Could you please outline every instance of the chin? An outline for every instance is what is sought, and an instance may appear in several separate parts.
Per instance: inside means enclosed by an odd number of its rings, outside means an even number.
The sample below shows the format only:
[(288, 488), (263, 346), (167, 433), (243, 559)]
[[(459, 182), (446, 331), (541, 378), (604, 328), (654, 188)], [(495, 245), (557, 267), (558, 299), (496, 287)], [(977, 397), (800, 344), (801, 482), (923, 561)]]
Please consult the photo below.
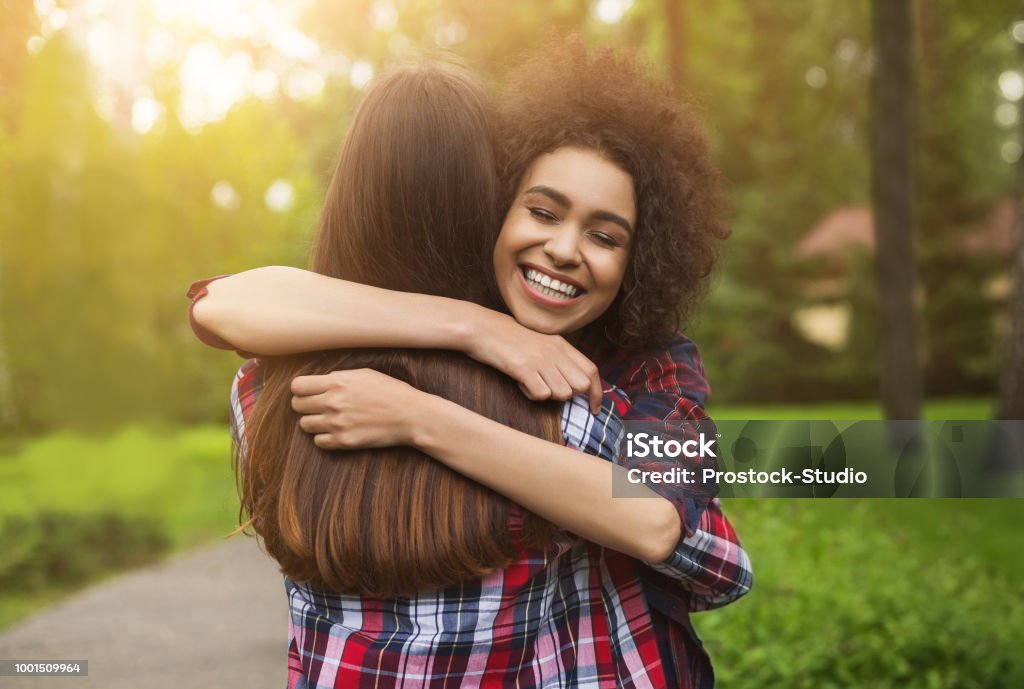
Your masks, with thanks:
[(558, 335), (566, 331), (569, 326), (567, 324), (559, 322), (554, 322), (549, 318), (544, 317), (543, 315), (525, 314), (521, 316), (517, 314), (513, 314), (521, 324), (530, 329), (543, 334)]
[(565, 330), (556, 324), (552, 324), (544, 321), (531, 321), (533, 322), (523, 323), (532, 330), (543, 334), (556, 335), (560, 334)]

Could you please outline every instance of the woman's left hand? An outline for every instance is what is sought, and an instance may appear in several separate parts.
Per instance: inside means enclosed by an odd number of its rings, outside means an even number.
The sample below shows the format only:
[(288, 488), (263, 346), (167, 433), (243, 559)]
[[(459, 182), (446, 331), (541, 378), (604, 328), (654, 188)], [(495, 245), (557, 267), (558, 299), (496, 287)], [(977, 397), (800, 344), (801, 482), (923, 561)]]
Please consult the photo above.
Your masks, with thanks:
[(372, 369), (337, 370), (328, 374), (295, 377), (291, 383), (292, 408), (301, 415), (300, 426), (306, 433), (313, 434), (315, 445), (327, 449), (354, 449), (412, 444), (415, 405), (427, 394), (403, 382)]

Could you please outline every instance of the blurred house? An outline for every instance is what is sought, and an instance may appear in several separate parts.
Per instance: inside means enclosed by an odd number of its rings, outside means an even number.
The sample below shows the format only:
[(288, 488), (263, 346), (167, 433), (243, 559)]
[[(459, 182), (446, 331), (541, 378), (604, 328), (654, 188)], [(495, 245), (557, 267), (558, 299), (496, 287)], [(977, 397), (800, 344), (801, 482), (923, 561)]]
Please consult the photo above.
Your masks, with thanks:
[(800, 239), (795, 248), (797, 255), (802, 258), (809, 258), (821, 255), (832, 257), (841, 256), (841, 252), (850, 247), (863, 247), (873, 252), (875, 243), (872, 210), (865, 206), (849, 206), (835, 209), (823, 218)]
[[(851, 296), (851, 274), (864, 256), (873, 256), (875, 249), (873, 213), (868, 206), (847, 206), (834, 209), (813, 226), (795, 245), (794, 252), (798, 258), (817, 265), (815, 277), (807, 281), (804, 290), (809, 305), (795, 311), (792, 316), (792, 324), (806, 340), (836, 352), (845, 350), (849, 342), (852, 311)], [(993, 266), (980, 286), (980, 292), (988, 302), (1004, 304), (1012, 289), (1010, 256), (1014, 252), (1018, 205), (1013, 198), (1003, 198), (996, 202), (976, 228), (964, 234), (954, 249), (968, 262)], [(994, 327), (997, 334), (1001, 334), (1006, 325), (997, 317)], [(922, 307), (927, 296), (919, 285), (917, 302)]]

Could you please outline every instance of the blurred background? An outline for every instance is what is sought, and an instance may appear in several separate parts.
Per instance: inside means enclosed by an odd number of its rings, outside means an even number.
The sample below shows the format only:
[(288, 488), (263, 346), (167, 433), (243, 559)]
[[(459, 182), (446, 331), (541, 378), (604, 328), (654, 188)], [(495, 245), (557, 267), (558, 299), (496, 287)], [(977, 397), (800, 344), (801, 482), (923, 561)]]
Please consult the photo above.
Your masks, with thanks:
[[(100, 577), (224, 535), (238, 522), (226, 427), (228, 383), (240, 359), (199, 345), (187, 325), (185, 291), (192, 279), (269, 264), (303, 265), (333, 161), (355, 105), (376, 71), (393, 59), (440, 49), (454, 52), (497, 85), (506, 66), (548, 28), (643, 50), (653, 66), (697, 103), (727, 184), (733, 235), (703, 314), (686, 331), (700, 345), (713, 391), (711, 413), (720, 418), (881, 418), (881, 343), (893, 334), (880, 324), (880, 305), (899, 302), (898, 283), (875, 282), (878, 199), (903, 194), (915, 211), (895, 230), (916, 239), (916, 253), (895, 261), (910, 276), (911, 338), (896, 342), (916, 363), (910, 382), (931, 418), (985, 418), (1006, 412), (1021, 366), (1012, 364), (1017, 260), (1024, 18), (1018, 2), (909, 1), (909, 25), (872, 25), (872, 2), (615, 0), (477, 3), (449, 0), (0, 0), (0, 555), (0, 628)], [(731, 501), (726, 505), (755, 561), (756, 592), (731, 608), (696, 618), (719, 669), (720, 686), (1024, 687), (1024, 668), (1012, 642), (1024, 641), (1020, 501), (761, 501)], [(910, 177), (901, 179), (872, 152), (872, 92), (882, 41), (909, 51), (912, 69), (894, 82), (907, 99), (908, 124), (896, 133), (908, 146)]]

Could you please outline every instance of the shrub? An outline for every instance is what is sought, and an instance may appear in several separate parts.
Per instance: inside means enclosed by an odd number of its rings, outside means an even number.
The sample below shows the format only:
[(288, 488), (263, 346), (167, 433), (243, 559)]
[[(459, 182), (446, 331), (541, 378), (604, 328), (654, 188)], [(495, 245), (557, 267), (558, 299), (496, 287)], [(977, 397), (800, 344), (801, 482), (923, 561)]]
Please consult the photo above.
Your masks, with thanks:
[(0, 522), (0, 541), (4, 544), (5, 558), (0, 561), (0, 589), (5, 597), (55, 586), (69, 586), (83, 583), (103, 574), (152, 561), (171, 546), (171, 540), (155, 519), (130, 519), (111, 513), (77, 515), (55, 512), (43, 512), (36, 515), (9, 517)]
[(946, 689), (1024, 687), (1024, 660), (1017, 647), (1024, 636), (1024, 588), (1017, 573), (1020, 561), (1006, 549), (1023, 510), (1013, 501), (864, 500), (791, 501), (780, 500), (730, 501), (727, 505), (755, 565), (755, 587), (750, 595), (734, 607), (697, 616), (695, 621), (715, 663), (718, 685), (724, 689), (780, 687), (817, 689), (847, 687)]

